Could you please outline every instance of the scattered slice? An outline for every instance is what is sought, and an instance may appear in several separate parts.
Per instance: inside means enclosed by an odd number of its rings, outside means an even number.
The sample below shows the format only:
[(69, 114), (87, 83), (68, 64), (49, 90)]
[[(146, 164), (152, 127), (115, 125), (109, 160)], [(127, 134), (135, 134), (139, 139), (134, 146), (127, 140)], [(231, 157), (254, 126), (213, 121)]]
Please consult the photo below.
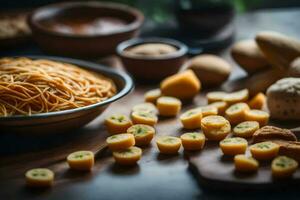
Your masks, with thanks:
[(155, 129), (152, 127), (148, 125), (140, 124), (136, 124), (132, 126), (127, 130), (127, 133), (130, 133), (134, 135), (136, 145), (139, 146), (144, 146), (149, 145), (154, 136), (155, 132)]
[(145, 102), (147, 103), (141, 103), (136, 105), (132, 108), (132, 112), (138, 112), (140, 111), (145, 112), (149, 112), (153, 114), (157, 114), (158, 113), (157, 109), (153, 103)]
[(252, 109), (254, 110), (247, 110), (245, 113), (245, 120), (250, 121), (257, 121), (259, 123), (260, 127), (262, 127), (266, 125), (267, 125), (270, 116), (267, 112), (259, 110)]
[(178, 153), (179, 150), (181, 145), (181, 139), (177, 138), (179, 137), (167, 136), (161, 136), (163, 137), (159, 137), (156, 141), (158, 148), (160, 152), (160, 153), (165, 154), (174, 154)]
[(131, 117), (133, 124), (144, 124), (148, 125), (153, 126), (158, 122), (158, 117), (154, 114), (150, 112), (142, 111), (135, 111), (131, 113)]
[(224, 155), (229, 155), (231, 156), (239, 154), (244, 154), (247, 148), (248, 144), (247, 140), (243, 138), (238, 137), (235, 137), (231, 138), (226, 138), (221, 141), (220, 142), (219, 144), (222, 151)]
[(227, 124), (225, 123), (228, 123), (228, 119), (227, 121), (224, 117), (217, 115), (210, 115), (212, 116), (207, 116), (202, 119), (201, 122), (201, 127), (207, 129), (212, 129), (219, 128)]
[(123, 150), (135, 145), (135, 140), (133, 134), (127, 133), (122, 133), (124, 134), (119, 134), (111, 136), (106, 139), (106, 141), (110, 150), (115, 151)]
[(272, 159), (277, 156), (279, 149), (279, 145), (275, 143), (268, 141), (265, 142), (257, 143), (253, 145), (250, 146), (250, 151), (253, 157), (259, 160), (268, 160)]
[(52, 186), (54, 179), (54, 173), (50, 170), (46, 168), (34, 168), (36, 169), (32, 169), (26, 172), (25, 176), (27, 185), (33, 187), (47, 187)]
[(200, 128), (201, 126), (202, 113), (201, 110), (197, 109), (192, 109), (185, 112), (180, 116), (180, 120), (182, 124), (185, 129), (193, 129)]
[(151, 103), (156, 104), (157, 99), (162, 96), (161, 91), (160, 89), (154, 89), (152, 90), (151, 90), (145, 93), (144, 97), (145, 101), (146, 102), (147, 102)]
[(214, 106), (206, 105), (208, 106), (202, 106), (194, 109), (198, 109), (201, 110), (202, 114), (202, 117), (204, 117), (212, 115), (217, 115), (218, 113), (218, 109)]
[(231, 105), (227, 110), (226, 108), (225, 114), (226, 118), (230, 121), (231, 124), (237, 124), (242, 122), (245, 121), (245, 112), (251, 109), (249, 107), (246, 103), (238, 103)]
[(120, 114), (115, 114), (105, 119), (105, 125), (107, 129), (110, 134), (117, 134), (126, 132), (126, 131), (132, 124), (132, 123), (128, 117), (124, 115)]
[(121, 165), (134, 165), (136, 164), (138, 160), (140, 160), (142, 154), (142, 150), (138, 147), (133, 146), (126, 149), (113, 152), (113, 156), (116, 162), (117, 163)]
[(164, 95), (169, 96), (176, 97), (180, 99), (190, 99), (197, 95), (201, 88), (201, 84), (199, 80), (196, 76), (194, 72), (191, 70), (187, 70), (185, 71), (168, 77), (162, 81), (160, 87), (161, 91)]
[(246, 155), (236, 155), (234, 158), (235, 169), (238, 171), (243, 172), (252, 172), (257, 171), (257, 170), (259, 166), (259, 162), (255, 159), (251, 157), (247, 157)]
[(219, 91), (216, 91), (212, 92), (208, 92), (206, 96), (207, 98), (208, 103), (219, 102), (219, 101), (223, 101), (223, 100), (227, 93), (225, 92)]
[(219, 141), (223, 139), (229, 134), (231, 130), (231, 126), (229, 122), (226, 122), (222, 127), (214, 128), (207, 128), (204, 126), (201, 127), (204, 134), (208, 140), (212, 140)]
[(174, 97), (169, 97), (166, 96), (158, 98), (157, 103), (157, 107), (160, 115), (163, 116), (175, 116), (180, 112), (181, 108), (181, 101), (178, 99)]
[(263, 108), (263, 107), (266, 102), (266, 96), (262, 93), (261, 92), (257, 94), (248, 102), (249, 107), (252, 109), (259, 109), (259, 110)]
[(223, 115), (225, 114), (225, 110), (226, 110), (228, 106), (226, 102), (222, 101), (217, 101), (215, 102), (214, 102), (208, 105), (208, 106), (212, 106), (217, 108), (217, 111), (219, 115)]
[(94, 165), (94, 153), (90, 151), (76, 151), (78, 152), (74, 152), (68, 155), (67, 160), (68, 163), (70, 168), (72, 169), (79, 170), (87, 171), (91, 170)]
[(294, 174), (298, 167), (298, 162), (295, 160), (286, 156), (277, 156), (272, 162), (272, 166), (271, 164), (272, 170), (272, 175), (277, 178), (285, 178), (290, 177)]
[(247, 101), (249, 97), (249, 93), (248, 89), (244, 89), (242, 90), (230, 93), (227, 93), (224, 98), (223, 101), (227, 102), (230, 105), (241, 102), (245, 102)]
[(257, 131), (259, 128), (259, 123), (255, 121), (246, 121), (241, 123), (240, 123), (234, 127), (233, 132), (234, 135), (239, 137), (248, 138), (252, 137), (256, 130)]
[(200, 133), (193, 132), (189, 133), (186, 133), (180, 136), (181, 140), (183, 146), (185, 150), (200, 150), (204, 147), (205, 141), (205, 137), (203, 133)]

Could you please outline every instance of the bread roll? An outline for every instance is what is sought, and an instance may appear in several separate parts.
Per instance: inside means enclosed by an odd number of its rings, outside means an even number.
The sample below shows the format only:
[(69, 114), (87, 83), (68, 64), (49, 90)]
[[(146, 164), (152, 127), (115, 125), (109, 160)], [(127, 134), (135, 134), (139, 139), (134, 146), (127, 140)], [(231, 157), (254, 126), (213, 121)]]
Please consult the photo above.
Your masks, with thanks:
[(257, 34), (255, 39), (259, 47), (269, 62), (274, 66), (276, 66), (282, 69), (287, 69), (292, 61), (296, 58), (300, 56), (300, 40), (284, 35), (280, 33), (269, 31), (265, 31)]
[(268, 88), (267, 93), (267, 104), (272, 118), (276, 119), (285, 120), (300, 120), (300, 78), (284, 78), (279, 80), (274, 84)]
[(260, 70), (270, 67), (270, 65), (259, 48), (254, 40), (243, 40), (234, 44), (231, 49), (231, 53), (232, 57), (235, 61), (238, 64), (249, 74), (253, 74)]
[(191, 59), (189, 63), (187, 64), (187, 68), (193, 70), (196, 75), (203, 85), (205, 87), (217, 86), (221, 84), (228, 79), (229, 76), (231, 72), (231, 66), (227, 61), (222, 58), (218, 56), (208, 54), (204, 54), (195, 57)]

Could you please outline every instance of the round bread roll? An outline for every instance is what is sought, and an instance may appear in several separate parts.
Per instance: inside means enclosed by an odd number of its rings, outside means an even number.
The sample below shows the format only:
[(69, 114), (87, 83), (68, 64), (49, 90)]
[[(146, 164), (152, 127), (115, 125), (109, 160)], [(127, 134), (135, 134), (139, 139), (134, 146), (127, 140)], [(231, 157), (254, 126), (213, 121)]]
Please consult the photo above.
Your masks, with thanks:
[(161, 56), (172, 53), (177, 51), (177, 48), (173, 46), (167, 44), (159, 43), (147, 43), (145, 44), (141, 44), (127, 49), (126, 52), (132, 54), (142, 56)]
[(203, 85), (205, 87), (217, 86), (221, 84), (228, 79), (232, 69), (230, 65), (227, 61), (222, 58), (218, 56), (208, 54), (205, 54), (194, 57), (188, 63), (186, 67), (189, 69), (193, 70), (196, 75)]
[(299, 57), (295, 59), (291, 64), (288, 70), (287, 75), (290, 77), (300, 77), (300, 57)]
[(300, 78), (284, 78), (279, 80), (274, 84), (269, 87), (267, 91), (267, 104), (272, 118), (276, 119), (285, 120), (300, 120)]
[(276, 66), (282, 69), (287, 69), (290, 65), (292, 61), (296, 58), (300, 56), (300, 40), (288, 36), (277, 32), (271, 31), (264, 31), (257, 34), (255, 39), (259, 47), (268, 61), (268, 62), (272, 64), (272, 66)]
[(233, 45), (231, 49), (231, 53), (232, 57), (235, 61), (237, 63), (249, 74), (253, 74), (259, 70), (265, 69), (269, 67), (270, 67), (270, 65), (254, 40), (244, 40), (238, 42)]

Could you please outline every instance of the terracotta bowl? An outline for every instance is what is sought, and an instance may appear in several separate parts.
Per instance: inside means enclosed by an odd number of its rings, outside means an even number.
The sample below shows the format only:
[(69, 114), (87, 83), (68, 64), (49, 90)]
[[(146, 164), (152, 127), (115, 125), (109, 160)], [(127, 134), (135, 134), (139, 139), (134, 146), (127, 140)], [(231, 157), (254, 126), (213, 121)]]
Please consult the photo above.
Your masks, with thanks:
[[(36, 9), (28, 18), (28, 22), (33, 34), (34, 38), (38, 44), (45, 52), (56, 55), (61, 55), (65, 56), (90, 58), (113, 54), (117, 45), (121, 42), (129, 39), (137, 35), (139, 29), (143, 22), (144, 18), (143, 14), (139, 11), (126, 5), (113, 3), (101, 2), (68, 2), (49, 5)], [(103, 27), (105, 23), (97, 21), (102, 19), (107, 18), (123, 22), (122, 26), (116, 26), (109, 31), (103, 32), (94, 32), (92, 33), (82, 32), (84, 23), (94, 23), (89, 27), (91, 28), (95, 27), (95, 23)], [(69, 28), (74, 27), (73, 31), (65, 31), (67, 30), (73, 30)]]
[[(125, 68), (133, 77), (139, 81), (144, 82), (156, 82), (161, 80), (169, 76), (178, 72), (180, 68), (186, 60), (186, 55), (188, 49), (186, 45), (178, 41), (172, 39), (162, 38), (148, 38), (144, 39), (140, 38), (136, 38), (138, 39), (133, 39), (120, 43), (117, 48), (117, 53), (121, 60)], [(167, 44), (173, 46), (177, 48), (176, 52), (160, 56), (153, 57), (147, 56), (135, 55), (126, 53), (125, 50), (134, 46), (142, 44), (146, 44), (147, 43), (158, 43)]]
[(89, 62), (74, 59), (53, 57), (41, 56), (25, 56), (34, 59), (46, 59), (68, 63), (74, 64), (83, 68), (93, 71), (98, 72), (106, 76), (114, 81), (117, 86), (118, 93), (110, 98), (104, 101), (94, 104), (87, 106), (74, 109), (67, 110), (47, 113), (35, 114), (31, 116), (18, 116), (0, 117), (0, 129), (2, 133), (10, 133), (33, 134), (63, 133), (83, 126), (90, 122), (98, 116), (113, 102), (118, 100), (126, 95), (133, 89), (134, 85), (132, 80), (126, 73), (117, 71), (101, 65)]

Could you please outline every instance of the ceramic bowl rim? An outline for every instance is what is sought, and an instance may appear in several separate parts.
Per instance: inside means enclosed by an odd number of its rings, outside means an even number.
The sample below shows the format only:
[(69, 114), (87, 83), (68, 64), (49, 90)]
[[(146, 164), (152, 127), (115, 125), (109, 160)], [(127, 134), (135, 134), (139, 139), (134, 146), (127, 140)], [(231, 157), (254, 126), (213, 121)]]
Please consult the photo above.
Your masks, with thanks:
[[(116, 35), (133, 31), (139, 28), (143, 23), (144, 19), (144, 15), (138, 10), (132, 7), (120, 3), (102, 2), (91, 1), (89, 2), (66, 2), (50, 4), (45, 6), (40, 7), (36, 9), (31, 13), (29, 15), (27, 19), (29, 26), (33, 29), (37, 29), (37, 30), (49, 35), (58, 36), (67, 38), (88, 39), (110, 36)], [(127, 13), (135, 18), (134, 21), (119, 29), (112, 32), (95, 34), (96, 35), (80, 35), (64, 33), (53, 31), (47, 29), (42, 25), (35, 18), (39, 13), (47, 11), (47, 9), (57, 9), (59, 10), (71, 8), (77, 6), (88, 6), (97, 8), (105, 8), (117, 10)]]
[[(188, 47), (183, 43), (179, 41), (173, 39), (160, 37), (148, 37), (146, 38), (135, 38), (124, 41), (119, 44), (116, 49), (117, 53), (120, 57), (129, 58), (135, 60), (148, 60), (152, 61), (157, 60), (166, 60), (178, 58), (186, 55), (188, 51)], [(145, 43), (162, 43), (177, 47), (179, 49), (175, 52), (173, 52), (169, 54), (155, 57), (147, 56), (137, 56), (129, 54), (124, 53), (124, 50), (132, 46), (139, 45), (137, 44), (142, 44)]]

